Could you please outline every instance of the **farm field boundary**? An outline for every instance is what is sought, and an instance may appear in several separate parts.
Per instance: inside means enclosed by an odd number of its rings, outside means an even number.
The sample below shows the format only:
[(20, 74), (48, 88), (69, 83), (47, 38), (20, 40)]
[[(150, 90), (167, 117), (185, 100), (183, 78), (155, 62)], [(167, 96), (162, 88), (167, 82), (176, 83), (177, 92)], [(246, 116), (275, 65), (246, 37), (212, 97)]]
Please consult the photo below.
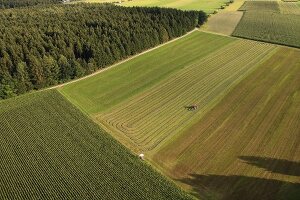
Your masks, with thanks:
[(20, 96), (0, 102), (0, 150), (1, 154), (0, 171), (0, 199), (129, 199), (193, 199), (160, 174), (156, 172), (134, 155), (130, 154), (128, 150), (106, 133), (76, 108), (58, 92), (54, 90), (48, 90)]

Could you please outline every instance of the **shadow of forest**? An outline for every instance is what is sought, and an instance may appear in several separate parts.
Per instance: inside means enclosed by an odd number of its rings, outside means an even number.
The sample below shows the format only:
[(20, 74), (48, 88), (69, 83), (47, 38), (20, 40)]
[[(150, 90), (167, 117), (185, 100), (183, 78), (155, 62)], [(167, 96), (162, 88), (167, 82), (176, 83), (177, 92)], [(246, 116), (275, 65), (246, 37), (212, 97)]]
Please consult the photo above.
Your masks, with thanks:
[(266, 179), (253, 177), (232, 175), (233, 176), (215, 175), (208, 175), (190, 174), (190, 178), (186, 178), (178, 180), (193, 187), (194, 192), (198, 194), (201, 199), (211, 199), (234, 200), (300, 200), (300, 184), (282, 181), (271, 179)]
[(239, 159), (240, 159), (246, 162), (246, 163), (257, 167), (266, 169), (266, 170), (271, 172), (283, 174), (285, 175), (300, 176), (300, 162), (295, 162), (287, 160), (281, 159), (277, 159), (264, 157), (246, 156), (240, 156)]

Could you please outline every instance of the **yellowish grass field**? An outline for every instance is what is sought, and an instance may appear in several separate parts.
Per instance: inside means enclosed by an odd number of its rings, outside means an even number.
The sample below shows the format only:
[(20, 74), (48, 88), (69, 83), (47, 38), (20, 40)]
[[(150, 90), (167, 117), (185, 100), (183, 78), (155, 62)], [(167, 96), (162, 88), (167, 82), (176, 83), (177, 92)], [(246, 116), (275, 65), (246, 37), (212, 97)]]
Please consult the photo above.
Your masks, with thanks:
[(227, 35), (231, 35), (243, 15), (243, 12), (237, 11), (227, 11), (225, 10), (209, 17), (208, 22), (200, 29), (207, 31), (222, 34)]

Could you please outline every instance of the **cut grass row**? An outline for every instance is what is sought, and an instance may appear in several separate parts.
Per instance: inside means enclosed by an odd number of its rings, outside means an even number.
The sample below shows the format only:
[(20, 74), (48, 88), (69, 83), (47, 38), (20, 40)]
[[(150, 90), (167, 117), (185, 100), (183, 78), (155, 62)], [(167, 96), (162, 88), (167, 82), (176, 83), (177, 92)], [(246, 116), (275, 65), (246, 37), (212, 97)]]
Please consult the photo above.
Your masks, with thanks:
[(0, 172), (0, 199), (119, 199), (192, 199), (186, 194), (138, 159), (90, 120), (71, 104), (57, 91), (43, 91), (37, 93), (29, 94), (0, 102)]
[(143, 55), (135, 58), (105, 72), (78, 82), (64, 86), (60, 90), (69, 100), (85, 112), (93, 115), (108, 110), (114, 106), (156, 84), (173, 73), (191, 64), (234, 40), (231, 38), (225, 38), (211, 34), (202, 33), (197, 31), (179, 40)]
[[(242, 79), (257, 66), (258, 63), (275, 48), (269, 45), (259, 43), (240, 40), (232, 43), (209, 55), (187, 66), (156, 86), (132, 98), (125, 103), (116, 106), (108, 112), (97, 116), (96, 119), (102, 123), (114, 129), (114, 132), (118, 132), (131, 139), (142, 152), (154, 150), (160, 145), (177, 135), (189, 125), (211, 109), (238, 81)], [(200, 108), (193, 112), (188, 111), (184, 106), (196, 105)]]
[(258, 199), (289, 199), (296, 200), (300, 198), (300, 162), (300, 86), (300, 50), (281, 48), (253, 72), (236, 86), (220, 103), (211, 110), (196, 124), (183, 134), (173, 140), (154, 155), (153, 162), (183, 186), (192, 190), (202, 198), (225, 199)]

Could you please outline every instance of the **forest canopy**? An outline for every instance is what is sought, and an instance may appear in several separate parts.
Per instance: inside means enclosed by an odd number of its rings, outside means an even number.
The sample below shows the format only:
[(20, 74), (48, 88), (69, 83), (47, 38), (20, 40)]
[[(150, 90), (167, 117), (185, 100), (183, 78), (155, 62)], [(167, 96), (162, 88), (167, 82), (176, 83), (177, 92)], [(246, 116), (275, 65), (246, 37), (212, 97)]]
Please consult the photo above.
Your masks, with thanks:
[(128, 8), (106, 4), (74, 4), (72, 5), (57, 5), (1, 10), (0, 15), (0, 99), (8, 98), (29, 91), (54, 85), (89, 74), (100, 68), (110, 65), (127, 57), (133, 55), (182, 35), (200, 25), (206, 20), (206, 14), (201, 11), (182, 11), (174, 9), (160, 8), (143, 8), (139, 7)]
[(61, 0), (0, 0), (0, 9), (9, 8), (23, 7), (30, 6), (40, 5), (49, 4), (60, 3), (63, 1)]

